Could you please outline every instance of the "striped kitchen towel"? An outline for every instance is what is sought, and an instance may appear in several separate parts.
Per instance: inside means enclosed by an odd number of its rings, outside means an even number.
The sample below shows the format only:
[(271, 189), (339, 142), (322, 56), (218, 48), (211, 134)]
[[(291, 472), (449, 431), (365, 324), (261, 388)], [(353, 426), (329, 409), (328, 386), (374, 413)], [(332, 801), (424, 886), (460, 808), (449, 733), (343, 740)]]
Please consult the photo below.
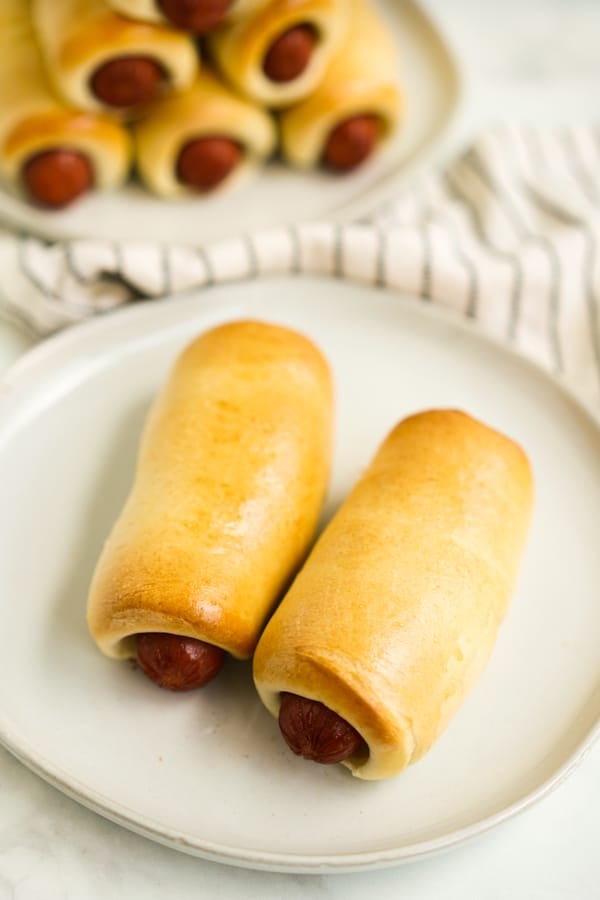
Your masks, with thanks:
[(486, 131), (469, 149), (444, 170), (418, 175), (369, 220), (341, 225), (322, 222), (272, 229), (203, 247), (121, 244), (83, 240), (57, 244), (0, 232), (1, 309), (43, 334), (138, 299), (154, 298), (218, 283), (266, 275), (304, 272), (374, 284), (442, 306), (476, 321), (485, 332), (509, 344), (560, 376), (589, 403), (600, 403), (600, 130), (585, 126), (545, 130), (504, 124)]

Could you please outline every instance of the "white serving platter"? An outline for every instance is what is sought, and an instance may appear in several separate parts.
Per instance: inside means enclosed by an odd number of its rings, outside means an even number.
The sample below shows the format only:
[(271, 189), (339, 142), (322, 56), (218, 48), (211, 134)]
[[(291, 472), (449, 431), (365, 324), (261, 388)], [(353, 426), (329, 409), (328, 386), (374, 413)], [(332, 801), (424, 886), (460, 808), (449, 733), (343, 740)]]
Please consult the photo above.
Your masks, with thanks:
[(165, 202), (152, 196), (135, 183), (115, 192), (91, 195), (64, 212), (45, 212), (34, 208), (8, 187), (0, 187), (0, 216), (15, 227), (51, 240), (82, 237), (122, 241), (157, 241), (199, 245), (250, 230), (323, 218), (345, 220), (366, 215), (377, 207), (415, 166), (429, 158), (440, 144), (457, 109), (461, 90), (459, 69), (450, 47), (434, 22), (416, 0), (377, 0), (392, 29), (400, 51), (400, 78), (405, 90), (407, 106), (404, 125), (382, 153), (354, 174), (340, 178), (320, 172), (301, 173), (275, 163), (265, 167), (255, 179), (230, 191), (210, 197), (194, 198)]

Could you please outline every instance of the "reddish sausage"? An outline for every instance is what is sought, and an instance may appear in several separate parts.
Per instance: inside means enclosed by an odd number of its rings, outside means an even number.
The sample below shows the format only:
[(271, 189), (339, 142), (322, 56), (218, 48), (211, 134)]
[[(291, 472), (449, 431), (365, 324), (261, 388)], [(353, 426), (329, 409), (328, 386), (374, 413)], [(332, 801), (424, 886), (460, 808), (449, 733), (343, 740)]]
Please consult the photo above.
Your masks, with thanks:
[(39, 205), (55, 209), (65, 207), (92, 188), (94, 180), (92, 167), (87, 157), (79, 152), (66, 149), (52, 149), (33, 156), (26, 162), (22, 172), (22, 179), (28, 194)]
[(366, 755), (367, 747), (359, 733), (346, 721), (320, 702), (289, 693), (282, 693), (279, 715), (279, 727), (286, 742), (292, 751), (306, 759), (325, 764), (336, 763), (356, 754)]
[(177, 27), (199, 34), (203, 34), (211, 30), (221, 23), (231, 5), (231, 0), (159, 0), (159, 5), (166, 17)]
[(195, 139), (186, 144), (180, 153), (177, 163), (177, 175), (180, 181), (196, 190), (203, 191), (208, 191), (218, 186), (233, 170), (239, 163), (243, 154), (242, 147), (228, 138), (215, 136)]
[(267, 77), (273, 81), (279, 83), (289, 82), (299, 77), (306, 69), (310, 61), (317, 39), (316, 31), (311, 25), (301, 24), (286, 31), (277, 38), (266, 53), (263, 65), (263, 70)]
[(362, 115), (348, 119), (332, 130), (327, 141), (323, 155), (323, 160), (326, 166), (338, 172), (347, 172), (357, 167), (371, 155), (378, 141), (380, 133), (380, 120), (374, 115)]
[(214, 678), (219, 672), (224, 661), (225, 653), (222, 649), (199, 640), (163, 633), (149, 633), (136, 635), (136, 656), (138, 664), (149, 678), (161, 687), (176, 691), (184, 691), (202, 686)]
[(153, 58), (132, 56), (113, 59), (99, 67), (91, 77), (91, 87), (93, 94), (106, 105), (121, 109), (142, 105), (154, 99), (165, 76), (163, 68)]

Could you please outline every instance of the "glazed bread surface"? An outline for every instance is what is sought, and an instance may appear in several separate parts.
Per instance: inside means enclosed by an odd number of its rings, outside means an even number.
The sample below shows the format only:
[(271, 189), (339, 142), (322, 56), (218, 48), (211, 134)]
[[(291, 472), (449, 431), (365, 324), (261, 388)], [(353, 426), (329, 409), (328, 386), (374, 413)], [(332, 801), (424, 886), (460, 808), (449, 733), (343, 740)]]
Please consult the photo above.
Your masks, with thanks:
[[(272, 108), (287, 106), (298, 101), (314, 91), (323, 76), (328, 64), (343, 38), (347, 27), (347, 0), (273, 0), (261, 8), (257, 12), (214, 32), (208, 40), (211, 52), (220, 70), (235, 88), (251, 99)], [(277, 83), (268, 78), (262, 68), (269, 46), (288, 29), (305, 24), (312, 26), (318, 35), (317, 43), (307, 67), (302, 75), (292, 81)]]
[(199, 639), (220, 647), (237, 657), (248, 657), (253, 651), (265, 618), (305, 556), (317, 524), (328, 481), (332, 436), (332, 382), (327, 362), (314, 344), (302, 335), (282, 327), (253, 321), (225, 324), (201, 335), (182, 352), (153, 406), (144, 431), (133, 489), (104, 547), (93, 578), (88, 603), (88, 623), (92, 636), (104, 654), (119, 658), (134, 656), (134, 636), (140, 633), (163, 632)]
[(165, 91), (185, 89), (192, 83), (198, 69), (198, 57), (193, 40), (188, 35), (171, 28), (133, 21), (117, 14), (102, 0), (31, 0), (33, 20), (48, 74), (58, 94), (67, 102), (80, 109), (102, 112), (121, 117), (131, 117), (132, 111), (110, 108), (96, 97), (89, 85), (95, 71), (104, 64), (119, 58), (134, 56), (149, 57), (161, 65), (165, 74)]
[(326, 529), (263, 633), (254, 658), (254, 678), (261, 699), (274, 717), (278, 715), (281, 691), (320, 701), (352, 725), (365, 740), (369, 753), (344, 762), (358, 778), (373, 780), (394, 776), (426, 753), (451, 720), (488, 661), (513, 592), (530, 519), (533, 494), (532, 470), (523, 451), (511, 440), (465, 414), (449, 410), (436, 410), (408, 417), (391, 432), (362, 477)]

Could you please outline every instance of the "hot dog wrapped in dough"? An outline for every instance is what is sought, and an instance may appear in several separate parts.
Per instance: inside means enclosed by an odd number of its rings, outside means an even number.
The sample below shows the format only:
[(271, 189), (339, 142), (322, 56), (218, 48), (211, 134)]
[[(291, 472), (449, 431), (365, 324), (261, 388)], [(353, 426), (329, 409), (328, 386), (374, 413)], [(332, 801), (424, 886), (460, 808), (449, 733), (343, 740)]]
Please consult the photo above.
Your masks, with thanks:
[(524, 453), (514, 442), (461, 412), (440, 409), (413, 416), (400, 423), (383, 443), (371, 464), (330, 523), (263, 633), (255, 654), (253, 675), (262, 701), (279, 722), (283, 737), (296, 753), (319, 762), (343, 762), (357, 777), (372, 780), (395, 776), (426, 753), (451, 720), (488, 661), (513, 591), (531, 514), (533, 490), (531, 469)]
[(348, 0), (349, 25), (345, 39), (328, 68), (324, 78), (313, 94), (281, 115), (281, 138), (284, 157), (293, 166), (306, 170), (322, 164), (334, 171), (345, 172), (353, 170), (371, 156), (398, 127), (403, 111), (403, 95), (399, 81), (399, 64), (397, 50), (389, 27), (369, 0)]
[(30, 198), (39, 204), (51, 208), (64, 207), (93, 188), (114, 188), (126, 178), (131, 164), (131, 150), (129, 136), (119, 124), (105, 117), (70, 109), (55, 98), (49, 87), (35, 40), (27, 7), (23, 0), (3, 0), (0, 9), (0, 173), (7, 182), (23, 187)]
[(126, 117), (136, 115), (150, 102), (162, 94), (186, 88), (192, 83), (198, 68), (198, 58), (194, 42), (189, 36), (170, 28), (132, 21), (116, 14), (103, 0), (31, 0), (33, 19), (48, 74), (58, 94), (67, 102), (80, 109), (100, 112), (108, 110)]
[(108, 0), (109, 5), (117, 12), (137, 20), (171, 25), (198, 34), (205, 34), (223, 23), (235, 21), (244, 16), (252, 14), (271, 0)]
[(252, 654), (265, 619), (306, 554), (316, 526), (327, 485), (332, 439), (332, 385), (328, 365), (317, 348), (306, 338), (288, 329), (260, 322), (244, 321), (227, 324), (199, 336), (178, 358), (147, 419), (132, 491), (105, 545), (93, 577), (88, 606), (88, 626), (101, 651), (115, 659), (136, 658), (146, 674), (164, 687), (183, 689), (199, 686), (216, 675), (225, 654), (244, 659)]
[(251, 99), (272, 108), (286, 107), (313, 92), (324, 75), (327, 66), (346, 33), (348, 0), (273, 0), (254, 14), (216, 31), (209, 38), (210, 50), (220, 70), (235, 88)]
[(276, 143), (276, 130), (273, 120), (267, 112), (235, 94), (204, 69), (198, 76), (193, 86), (184, 92), (158, 101), (148, 116), (134, 126), (138, 173), (148, 188), (159, 196), (171, 198), (195, 191), (205, 192), (232, 184), (273, 153)]

